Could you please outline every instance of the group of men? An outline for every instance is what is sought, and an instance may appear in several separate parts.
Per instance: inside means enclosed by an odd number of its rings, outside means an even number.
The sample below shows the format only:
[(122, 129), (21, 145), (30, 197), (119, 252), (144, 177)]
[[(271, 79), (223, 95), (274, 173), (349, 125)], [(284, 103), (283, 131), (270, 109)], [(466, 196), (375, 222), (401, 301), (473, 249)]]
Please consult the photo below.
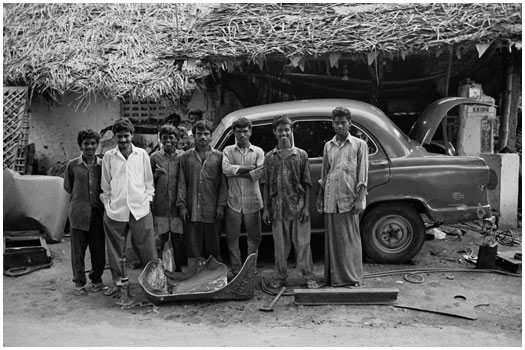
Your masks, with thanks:
[[(220, 152), (210, 146), (213, 124), (205, 119), (195, 121), (192, 128), (194, 146), (184, 152), (176, 147), (181, 134), (174, 125), (163, 125), (159, 132), (162, 149), (149, 156), (146, 151), (131, 144), (135, 128), (127, 118), (120, 118), (112, 127), (119, 145), (104, 154), (101, 161), (95, 154), (99, 139), (98, 134), (92, 130), (80, 131), (77, 138), (82, 154), (69, 162), (65, 174), (64, 188), (71, 194), (69, 214), (71, 230), (71, 254), (75, 287), (81, 295), (87, 293), (84, 263), (85, 251), (89, 245), (92, 263), (91, 278), (93, 292), (104, 290), (106, 295), (118, 294), (124, 277), (122, 269), (128, 230), (131, 234), (131, 243), (143, 266), (158, 259), (159, 251), (155, 241), (155, 232), (160, 236), (161, 248), (170, 240), (173, 247), (175, 271), (182, 271), (183, 256), (187, 258), (187, 276), (195, 272), (201, 259), (211, 256), (222, 262), (219, 239), (221, 224), (224, 220), (232, 277), (240, 272), (242, 265), (239, 242), (242, 221), (246, 226), (248, 255), (257, 254), (261, 239), (261, 221), (271, 225), (274, 243), (275, 273), (270, 282), (270, 288), (281, 288), (288, 277), (287, 260), (293, 244), (297, 263), (308, 288), (319, 288), (314, 274), (310, 242), (310, 220), (309, 205), (312, 184), (307, 152), (292, 145), (292, 122), (287, 116), (276, 116), (273, 121), (273, 132), (277, 142), (276, 147), (265, 155), (262, 149), (250, 143), (252, 124), (246, 117), (237, 118), (232, 125), (236, 142)], [(351, 113), (347, 108), (337, 107), (332, 113), (335, 136), (324, 147), (322, 177), (319, 181), (317, 210), (325, 215), (325, 282), (333, 286), (361, 286), (363, 275), (358, 215), (364, 210), (368, 171), (368, 149), (365, 142), (350, 135)], [(105, 239), (113, 285), (104, 288), (101, 278), (105, 263)]]

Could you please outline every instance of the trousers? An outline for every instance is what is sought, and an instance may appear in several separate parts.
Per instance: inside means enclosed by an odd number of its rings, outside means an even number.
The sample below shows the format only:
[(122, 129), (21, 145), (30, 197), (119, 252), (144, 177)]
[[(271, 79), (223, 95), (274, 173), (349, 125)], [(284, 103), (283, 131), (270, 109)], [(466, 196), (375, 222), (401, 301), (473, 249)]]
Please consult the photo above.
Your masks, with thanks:
[(93, 284), (97, 284), (102, 282), (102, 277), (105, 264), (105, 251), (104, 232), (102, 220), (103, 216), (103, 210), (92, 208), (89, 231), (82, 230), (71, 228), (71, 259), (73, 274), (73, 282), (78, 286), (83, 286), (86, 284), (85, 265), (85, 259), (86, 249), (89, 247), (91, 258), (91, 270), (89, 277)]
[(212, 254), (217, 260), (221, 261), (219, 235), (218, 231), (219, 225), (216, 223), (194, 222), (189, 221), (184, 226), (184, 233), (186, 240), (186, 251), (188, 259), (202, 257), (207, 259)]
[(310, 245), (311, 230), (310, 223), (310, 219), (303, 223), (300, 219), (292, 220), (272, 219), (272, 230), (274, 241), (274, 253), (276, 273), (276, 277), (283, 280), (288, 277), (287, 264), (287, 260), (290, 253), (292, 244), (295, 249), (295, 253), (297, 264), (297, 268), (301, 270), (302, 275), (305, 280), (311, 280), (314, 278), (313, 269), (313, 262)]
[(239, 242), (240, 233), (242, 221), (244, 218), (247, 234), (247, 252), (248, 256), (254, 253), (257, 254), (262, 238), (261, 231), (261, 220), (260, 211), (244, 214), (246, 213), (237, 212), (228, 207), (226, 208), (225, 223), (226, 234), (230, 260), (232, 267), (232, 272), (235, 276), (240, 271), (242, 264)]
[(106, 234), (106, 242), (108, 250), (108, 258), (114, 284), (124, 277), (120, 259), (125, 258), (127, 234), (128, 236), (128, 229), (131, 233), (131, 240), (137, 254), (143, 266), (152, 261), (156, 262), (158, 258), (155, 242), (153, 223), (153, 219), (151, 213), (140, 219), (136, 220), (130, 212), (129, 222), (122, 222), (113, 220), (104, 213), (104, 230)]

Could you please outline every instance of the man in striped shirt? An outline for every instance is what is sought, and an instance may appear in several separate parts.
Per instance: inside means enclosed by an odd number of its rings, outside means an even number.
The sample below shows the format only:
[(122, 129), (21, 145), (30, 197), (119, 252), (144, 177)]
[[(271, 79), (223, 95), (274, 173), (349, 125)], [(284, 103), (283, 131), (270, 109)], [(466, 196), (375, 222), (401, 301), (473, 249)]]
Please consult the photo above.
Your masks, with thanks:
[(263, 203), (259, 185), (259, 179), (262, 174), (262, 169), (264, 162), (264, 153), (262, 149), (253, 145), (249, 141), (252, 131), (252, 124), (248, 119), (241, 117), (232, 123), (236, 144), (228, 146), (224, 149), (222, 167), (228, 183), (228, 197), (225, 223), (232, 275), (234, 276), (238, 274), (242, 266), (239, 244), (240, 229), (243, 218), (245, 223), (247, 234), (248, 256), (254, 253), (256, 254), (261, 241), (261, 220), (260, 211), (263, 207)]
[(359, 214), (364, 210), (366, 203), (368, 172), (368, 150), (366, 142), (351, 135), (349, 131), (351, 126), (351, 113), (347, 108), (337, 107), (332, 111), (333, 127), (336, 134), (333, 139), (326, 143), (323, 150), (322, 177), (319, 181), (320, 185), (317, 202), (317, 210), (325, 215), (325, 282), (333, 286), (342, 286), (357, 287), (362, 285), (363, 276), (362, 253), (359, 225)]

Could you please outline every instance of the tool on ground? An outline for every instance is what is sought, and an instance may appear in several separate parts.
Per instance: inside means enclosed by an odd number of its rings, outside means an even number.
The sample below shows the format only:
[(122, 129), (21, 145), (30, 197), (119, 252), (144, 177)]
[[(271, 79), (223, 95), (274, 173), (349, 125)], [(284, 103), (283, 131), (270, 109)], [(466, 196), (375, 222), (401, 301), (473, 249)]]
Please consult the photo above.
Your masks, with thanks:
[(273, 306), (285, 291), (286, 287), (283, 286), (277, 295), (267, 307), (259, 307), (258, 309), (261, 311), (268, 312), (272, 312), (273, 310)]
[(129, 292), (129, 288), (130, 284), (129, 281), (129, 277), (127, 276), (125, 264), (126, 262), (126, 258), (121, 258), (123, 259), (120, 259), (123, 277), (121, 278), (119, 282), (117, 282), (117, 286), (119, 286), (121, 290), (121, 300), (117, 302), (116, 303), (116, 304), (121, 306), (122, 307), (130, 306), (131, 305), (135, 303), (135, 302), (131, 297)]

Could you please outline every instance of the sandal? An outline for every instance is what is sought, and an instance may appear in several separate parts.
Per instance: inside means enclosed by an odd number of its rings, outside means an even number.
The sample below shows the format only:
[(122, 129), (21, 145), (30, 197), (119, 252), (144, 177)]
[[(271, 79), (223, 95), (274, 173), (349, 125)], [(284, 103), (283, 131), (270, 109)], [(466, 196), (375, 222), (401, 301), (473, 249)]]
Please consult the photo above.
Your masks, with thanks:
[(307, 279), (306, 284), (307, 289), (316, 289), (320, 287), (316, 281), (314, 280), (308, 280)]
[(99, 292), (105, 289), (107, 289), (108, 288), (104, 286), (102, 282), (98, 283), (92, 283), (92, 286), (90, 290), (92, 292)]
[(76, 294), (80, 296), (83, 296), (88, 294), (88, 292), (86, 288), (84, 287), (86, 286), (80, 286), (82, 287), (78, 286), (80, 287), (75, 287)]
[(113, 287), (109, 287), (104, 291), (104, 295), (107, 296), (112, 296), (119, 293), (119, 287), (115, 286), (111, 286)]
[(273, 289), (278, 289), (284, 286), (284, 280), (276, 278), (273, 278), (269, 283), (269, 287)]

